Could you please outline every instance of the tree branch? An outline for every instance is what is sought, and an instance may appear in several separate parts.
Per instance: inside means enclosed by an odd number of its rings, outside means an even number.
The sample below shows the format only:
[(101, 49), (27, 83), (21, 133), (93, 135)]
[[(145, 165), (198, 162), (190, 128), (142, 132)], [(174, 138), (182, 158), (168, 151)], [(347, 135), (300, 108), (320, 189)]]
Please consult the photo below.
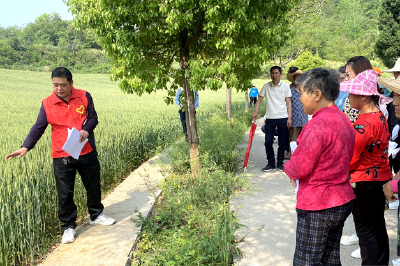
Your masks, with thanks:
[(202, 12), (198, 23), (197, 26), (197, 34), (192, 37), (187, 41), (185, 45), (185, 49), (188, 49), (190, 45), (196, 42), (200, 38), (203, 33), (202, 29), (204, 16), (205, 14), (206, 13)]
[(174, 36), (171, 37), (175, 37), (175, 38), (174, 38), (170, 41), (162, 43), (157, 43), (147, 45), (149, 46), (163, 46), (169, 44), (170, 44), (176, 41), (176, 37), (174, 34)]
[[(320, 7), (328, 0), (320, 0), (320, 3), (318, 4), (316, 8), (310, 11), (307, 11), (305, 10), (308, 10), (314, 6), (315, 4), (319, 2), (319, 1), (315, 1), (309, 6), (305, 8), (297, 9), (292, 10), (295, 12), (302, 12), (300, 13), (296, 15), (303, 15), (315, 12), (319, 9), (320, 9)], [(304, 12), (302, 11), (306, 11), (306, 12)]]
[(173, 56), (169, 59), (168, 64), (171, 64), (172, 63), (174, 58), (179, 51), (179, 49), (172, 55)]

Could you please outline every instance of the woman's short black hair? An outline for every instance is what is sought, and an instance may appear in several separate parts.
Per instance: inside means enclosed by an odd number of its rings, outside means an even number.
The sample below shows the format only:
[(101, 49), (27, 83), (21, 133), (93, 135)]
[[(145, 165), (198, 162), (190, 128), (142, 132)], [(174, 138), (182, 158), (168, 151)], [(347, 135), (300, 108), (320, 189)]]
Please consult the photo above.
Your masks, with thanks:
[(340, 78), (339, 73), (335, 70), (329, 70), (322, 68), (317, 68), (306, 71), (298, 77), (295, 82), (295, 86), (301, 90), (307, 92), (305, 93), (312, 94), (315, 90), (320, 90), (325, 98), (330, 101), (334, 101), (338, 98), (340, 89)]
[(51, 78), (52, 80), (55, 77), (60, 77), (60, 78), (64, 77), (68, 80), (67, 81), (71, 83), (72, 79), (72, 74), (67, 68), (61, 67), (57, 67), (52, 71)]
[(293, 66), (289, 68), (288, 73), (293, 73), (297, 71), (298, 69), (299, 71), (299, 68), (294, 66)]
[(338, 72), (341, 74), (347, 73), (346, 72), (346, 66), (342, 66), (338, 68)]

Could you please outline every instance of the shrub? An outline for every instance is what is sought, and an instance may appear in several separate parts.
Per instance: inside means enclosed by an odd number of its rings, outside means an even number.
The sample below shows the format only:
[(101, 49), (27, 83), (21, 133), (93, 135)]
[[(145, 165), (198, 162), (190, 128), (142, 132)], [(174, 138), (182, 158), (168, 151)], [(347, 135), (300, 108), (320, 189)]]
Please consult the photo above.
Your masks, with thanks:
[[(313, 56), (311, 52), (307, 51), (301, 54), (298, 58), (290, 63), (287, 67), (288, 70), (290, 66), (295, 66), (297, 67), (304, 72), (308, 70), (320, 67), (324, 67), (324, 60), (322, 59), (317, 55)], [(287, 70), (284, 72), (287, 73)]]

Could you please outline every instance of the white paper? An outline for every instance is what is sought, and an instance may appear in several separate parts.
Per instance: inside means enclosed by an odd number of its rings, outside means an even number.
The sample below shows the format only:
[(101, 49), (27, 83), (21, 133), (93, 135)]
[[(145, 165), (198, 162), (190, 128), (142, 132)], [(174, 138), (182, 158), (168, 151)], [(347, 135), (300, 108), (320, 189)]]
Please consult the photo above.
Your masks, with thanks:
[(84, 146), (88, 140), (87, 138), (81, 143), (80, 141), (79, 143), (80, 136), (80, 132), (74, 127), (71, 129), (68, 128), (68, 137), (62, 149), (62, 150), (66, 152), (70, 155), (75, 159), (78, 159), (81, 152)]
[(399, 130), (399, 125), (397, 125), (393, 128), (392, 133), (392, 140), (396, 140), (398, 136)]
[[(290, 144), (290, 146), (292, 154), (293, 154), (296, 149), (298, 145), (297, 145), (296, 141), (291, 141)], [(299, 180), (295, 180), (296, 182), (295, 193), (297, 198), (297, 194), (299, 185)]]
[(291, 152), (293, 153), (297, 147), (298, 146), (296, 142), (297, 141), (291, 141), (290, 144)]
[(395, 158), (399, 152), (400, 150), (400, 148), (395, 149), (392, 153), (392, 158)]
[(296, 182), (295, 193), (297, 199), (297, 194), (299, 186), (299, 180), (295, 180)]
[[(391, 154), (395, 151), (395, 147), (396, 148), (398, 144), (396, 142), (390, 141), (389, 140), (388, 155), (388, 156), (392, 155), (394, 154)], [(393, 156), (391, 157), (395, 158)]]

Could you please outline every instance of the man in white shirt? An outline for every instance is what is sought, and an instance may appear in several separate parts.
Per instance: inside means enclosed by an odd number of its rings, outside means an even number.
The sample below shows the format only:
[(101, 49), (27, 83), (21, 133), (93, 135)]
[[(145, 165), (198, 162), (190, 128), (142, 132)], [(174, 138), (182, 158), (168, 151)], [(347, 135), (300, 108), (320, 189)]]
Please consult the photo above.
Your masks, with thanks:
[[(291, 93), (290, 86), (280, 80), (282, 72), (281, 66), (274, 66), (270, 68), (270, 73), (272, 81), (265, 84), (259, 93), (259, 97), (255, 106), (255, 110), (252, 115), (253, 121), (257, 118), (259, 107), (263, 99), (266, 98), (265, 139), (265, 145), (268, 163), (266, 167), (261, 170), (265, 172), (278, 168), (279, 170), (284, 171), (283, 161), (284, 159), (284, 154), (287, 145), (288, 129), (292, 125), (291, 117), (292, 119)], [(275, 156), (273, 146), (274, 135), (276, 126), (278, 129), (278, 146), (277, 165), (275, 165)]]

